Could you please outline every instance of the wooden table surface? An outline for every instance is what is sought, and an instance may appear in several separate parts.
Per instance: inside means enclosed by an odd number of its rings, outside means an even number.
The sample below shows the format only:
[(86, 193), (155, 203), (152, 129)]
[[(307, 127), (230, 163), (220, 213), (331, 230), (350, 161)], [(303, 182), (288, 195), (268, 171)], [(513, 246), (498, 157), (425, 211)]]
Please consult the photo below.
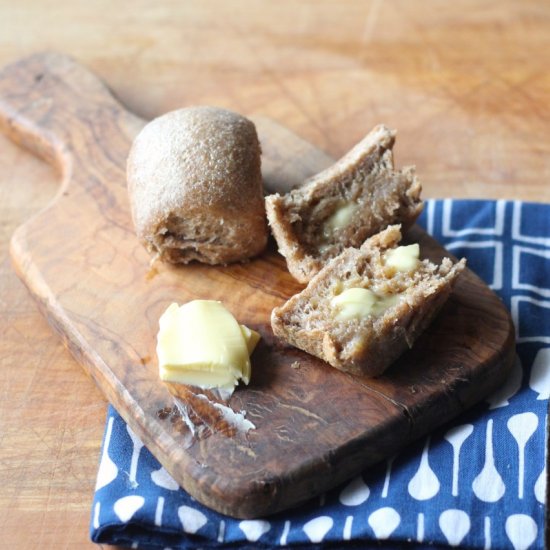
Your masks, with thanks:
[[(546, 1), (480, 1), (443, 2), (439, 0), (361, 1), (229, 2), (208, 0), (200, 2), (72, 2), (62, 0), (52, 5), (38, 0), (0, 1), (0, 66), (37, 51), (54, 50), (70, 54), (101, 76), (128, 107), (146, 118), (189, 104), (215, 104), (247, 114), (262, 114), (274, 118), (334, 156), (342, 154), (379, 121), (399, 129), (396, 153), (399, 164), (414, 163), (424, 183), (424, 197), (482, 197), (550, 201), (550, 4)], [(0, 548), (87, 547), (89, 516), (107, 402), (51, 331), (11, 268), (8, 252), (9, 237), (17, 226), (49, 202), (59, 187), (56, 172), (0, 136), (0, 533)]]

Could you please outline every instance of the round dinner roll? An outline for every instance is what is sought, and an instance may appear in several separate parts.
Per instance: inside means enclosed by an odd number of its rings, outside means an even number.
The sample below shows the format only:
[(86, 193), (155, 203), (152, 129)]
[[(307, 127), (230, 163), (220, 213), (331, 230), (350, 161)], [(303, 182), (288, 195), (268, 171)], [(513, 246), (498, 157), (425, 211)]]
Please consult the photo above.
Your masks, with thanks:
[(138, 237), (150, 253), (163, 260), (174, 263), (185, 263), (195, 260), (210, 264), (224, 264), (247, 259), (261, 252), (265, 247), (268, 235), (261, 172), (261, 151), (254, 123), (235, 112), (213, 107), (191, 107), (170, 112), (148, 123), (137, 136), (132, 146), (127, 163), (127, 176), (132, 215)]

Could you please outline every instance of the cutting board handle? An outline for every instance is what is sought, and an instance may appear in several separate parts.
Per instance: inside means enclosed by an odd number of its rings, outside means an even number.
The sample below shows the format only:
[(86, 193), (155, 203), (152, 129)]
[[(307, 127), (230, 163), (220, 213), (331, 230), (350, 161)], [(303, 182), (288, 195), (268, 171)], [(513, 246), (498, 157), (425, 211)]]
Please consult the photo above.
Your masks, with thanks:
[[(60, 169), (63, 175), (62, 191), (70, 184), (82, 185), (98, 165), (98, 158), (114, 169), (113, 151), (127, 155), (128, 145), (147, 122), (128, 111), (97, 76), (67, 55), (48, 52), (36, 54), (18, 61), (0, 70), (0, 130), (17, 143)], [(333, 159), (309, 143), (270, 120), (262, 117), (252, 117), (259, 134), (263, 152), (262, 170), (266, 192), (286, 192), (320, 170), (332, 165)], [(284, 143), (292, 157), (281, 159), (277, 151)], [(75, 163), (80, 164), (75, 171)]]
[[(0, 71), (0, 129), (16, 142), (66, 173), (73, 164), (74, 157), (73, 152), (78, 151), (79, 157), (93, 155), (95, 146), (100, 147), (101, 137), (105, 131), (111, 133), (111, 128), (115, 123), (119, 135), (134, 136), (144, 122), (124, 108), (101, 81), (91, 72), (66, 55), (48, 52), (36, 54), (13, 63)], [(89, 162), (90, 158), (81, 160)]]

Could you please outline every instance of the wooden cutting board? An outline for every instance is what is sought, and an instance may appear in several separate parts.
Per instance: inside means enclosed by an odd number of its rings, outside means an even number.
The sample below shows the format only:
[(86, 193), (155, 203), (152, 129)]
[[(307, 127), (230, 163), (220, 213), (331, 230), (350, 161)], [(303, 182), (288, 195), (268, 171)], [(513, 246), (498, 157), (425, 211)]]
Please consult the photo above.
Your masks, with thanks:
[[(302, 288), (288, 273), (272, 242), (264, 254), (248, 263), (223, 267), (149, 265), (149, 257), (134, 236), (125, 182), (125, 162), (132, 140), (146, 122), (126, 111), (95, 76), (65, 56), (41, 53), (5, 68), (0, 74), (0, 126), (15, 141), (59, 167), (64, 182), (52, 204), (17, 230), (10, 245), (14, 266), (48, 320), (118, 411), (175, 479), (199, 501), (225, 514), (246, 518), (268, 515), (295, 505), (338, 484), (422, 436), (485, 397), (502, 382), (514, 359), (514, 334), (511, 318), (496, 295), (470, 270), (463, 274), (443, 311), (415, 345), (378, 380), (350, 376), (274, 339), (269, 323), (270, 311)], [(235, 412), (243, 411), (256, 428), (246, 432), (217, 406), (214, 394), (161, 383), (158, 377), (155, 349), (158, 318), (171, 301), (182, 303), (195, 298), (221, 299), (239, 321), (260, 332), (262, 339), (252, 357), (253, 373), (249, 387), (239, 387), (227, 405)], [(332, 159), (272, 121), (255, 118), (263, 150), (262, 164), (266, 189), (284, 191), (330, 164)], [(421, 242), (422, 254), (435, 260), (447, 253), (419, 227), (412, 228), (407, 239)]]

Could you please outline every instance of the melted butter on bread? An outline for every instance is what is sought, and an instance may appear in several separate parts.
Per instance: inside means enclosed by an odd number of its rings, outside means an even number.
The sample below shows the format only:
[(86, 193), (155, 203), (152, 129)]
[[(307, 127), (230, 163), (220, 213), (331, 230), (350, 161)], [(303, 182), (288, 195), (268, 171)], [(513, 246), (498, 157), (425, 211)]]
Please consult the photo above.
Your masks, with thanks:
[(399, 299), (399, 294), (380, 295), (369, 289), (363, 288), (349, 288), (331, 299), (331, 305), (335, 313), (335, 318), (342, 321), (364, 318), (370, 316), (379, 316), (390, 307), (396, 304)]
[(400, 272), (410, 272), (417, 269), (419, 262), (419, 245), (417, 243), (405, 246), (401, 246), (388, 250), (384, 255), (385, 266)]
[(353, 216), (357, 210), (359, 205), (354, 202), (340, 201), (337, 208), (333, 214), (327, 219), (323, 225), (323, 235), (326, 239), (330, 239), (334, 234), (337, 231), (346, 227), (351, 223)]

